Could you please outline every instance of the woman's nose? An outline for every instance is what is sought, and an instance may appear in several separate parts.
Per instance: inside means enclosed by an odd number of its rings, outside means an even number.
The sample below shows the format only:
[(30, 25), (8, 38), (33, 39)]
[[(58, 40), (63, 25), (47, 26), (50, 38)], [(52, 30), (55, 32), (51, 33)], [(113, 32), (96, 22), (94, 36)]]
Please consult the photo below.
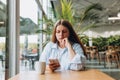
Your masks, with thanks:
[(61, 37), (63, 34), (63, 32), (60, 32)]

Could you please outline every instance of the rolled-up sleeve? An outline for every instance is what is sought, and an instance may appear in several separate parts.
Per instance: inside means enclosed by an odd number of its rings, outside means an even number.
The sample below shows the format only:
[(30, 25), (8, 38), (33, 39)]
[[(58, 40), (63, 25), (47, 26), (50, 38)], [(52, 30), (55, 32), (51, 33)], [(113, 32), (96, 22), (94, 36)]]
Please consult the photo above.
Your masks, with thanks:
[(79, 44), (75, 44), (74, 43), (73, 48), (76, 54), (70, 62), (69, 65), (69, 69), (74, 70), (80, 70), (85, 66), (86, 58), (84, 55), (84, 54), (83, 50)]

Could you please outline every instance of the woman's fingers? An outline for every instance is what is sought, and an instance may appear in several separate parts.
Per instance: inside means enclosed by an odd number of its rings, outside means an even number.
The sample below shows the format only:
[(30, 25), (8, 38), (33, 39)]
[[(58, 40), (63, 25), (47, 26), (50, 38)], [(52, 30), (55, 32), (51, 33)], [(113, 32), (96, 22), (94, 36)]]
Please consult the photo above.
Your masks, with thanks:
[(63, 38), (62, 43), (62, 45), (65, 46), (65, 40)]
[(69, 47), (70, 43), (68, 39), (69, 38), (64, 38), (63, 40), (65, 47)]
[(50, 63), (49, 66), (49, 67), (51, 70), (55, 70), (59, 67), (58, 64), (54, 63)]

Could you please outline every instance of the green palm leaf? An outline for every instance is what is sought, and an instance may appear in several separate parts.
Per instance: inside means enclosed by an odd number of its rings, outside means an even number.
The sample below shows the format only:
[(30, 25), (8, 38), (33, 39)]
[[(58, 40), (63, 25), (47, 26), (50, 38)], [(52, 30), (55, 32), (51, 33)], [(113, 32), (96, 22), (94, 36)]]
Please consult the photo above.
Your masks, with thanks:
[[(88, 14), (92, 11), (91, 10), (95, 9), (93, 10), (100, 10), (101, 11), (103, 9), (101, 5), (98, 3), (95, 4), (93, 4), (85, 8), (85, 10), (81, 16), (82, 16), (81, 19), (80, 23), (81, 22), (83, 21), (87, 18), (85, 17), (92, 16)], [(95, 12), (94, 13), (95, 15)]]
[(72, 23), (73, 25), (74, 21), (73, 15), (72, 2), (71, 1), (63, 0), (61, 0), (60, 4), (61, 2), (61, 12), (58, 11), (56, 12), (58, 16), (57, 15), (58, 19), (65, 19)]

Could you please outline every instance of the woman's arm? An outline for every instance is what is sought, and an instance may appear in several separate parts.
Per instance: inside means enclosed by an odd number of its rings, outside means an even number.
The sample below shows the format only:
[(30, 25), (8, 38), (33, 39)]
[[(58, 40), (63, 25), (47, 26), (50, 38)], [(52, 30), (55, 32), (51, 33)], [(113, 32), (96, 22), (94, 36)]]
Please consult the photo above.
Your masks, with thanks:
[(68, 51), (70, 55), (69, 57), (71, 61), (73, 58), (76, 54), (72, 46), (72, 45), (68, 39), (69, 38), (64, 38), (64, 43), (67, 48), (68, 48)]
[[(76, 44), (72, 44), (74, 45), (70, 47), (73, 47), (69, 49), (68, 50), (70, 54), (70, 64), (69, 68), (72, 70), (81, 70), (84, 66), (85, 68), (85, 63), (86, 59), (83, 53), (83, 50), (80, 45), (75, 43)], [(75, 55), (72, 55), (73, 54)]]
[(71, 44), (69, 44), (68, 49), (68, 53), (70, 54), (69, 58), (71, 59), (69, 60), (72, 60), (76, 54)]

